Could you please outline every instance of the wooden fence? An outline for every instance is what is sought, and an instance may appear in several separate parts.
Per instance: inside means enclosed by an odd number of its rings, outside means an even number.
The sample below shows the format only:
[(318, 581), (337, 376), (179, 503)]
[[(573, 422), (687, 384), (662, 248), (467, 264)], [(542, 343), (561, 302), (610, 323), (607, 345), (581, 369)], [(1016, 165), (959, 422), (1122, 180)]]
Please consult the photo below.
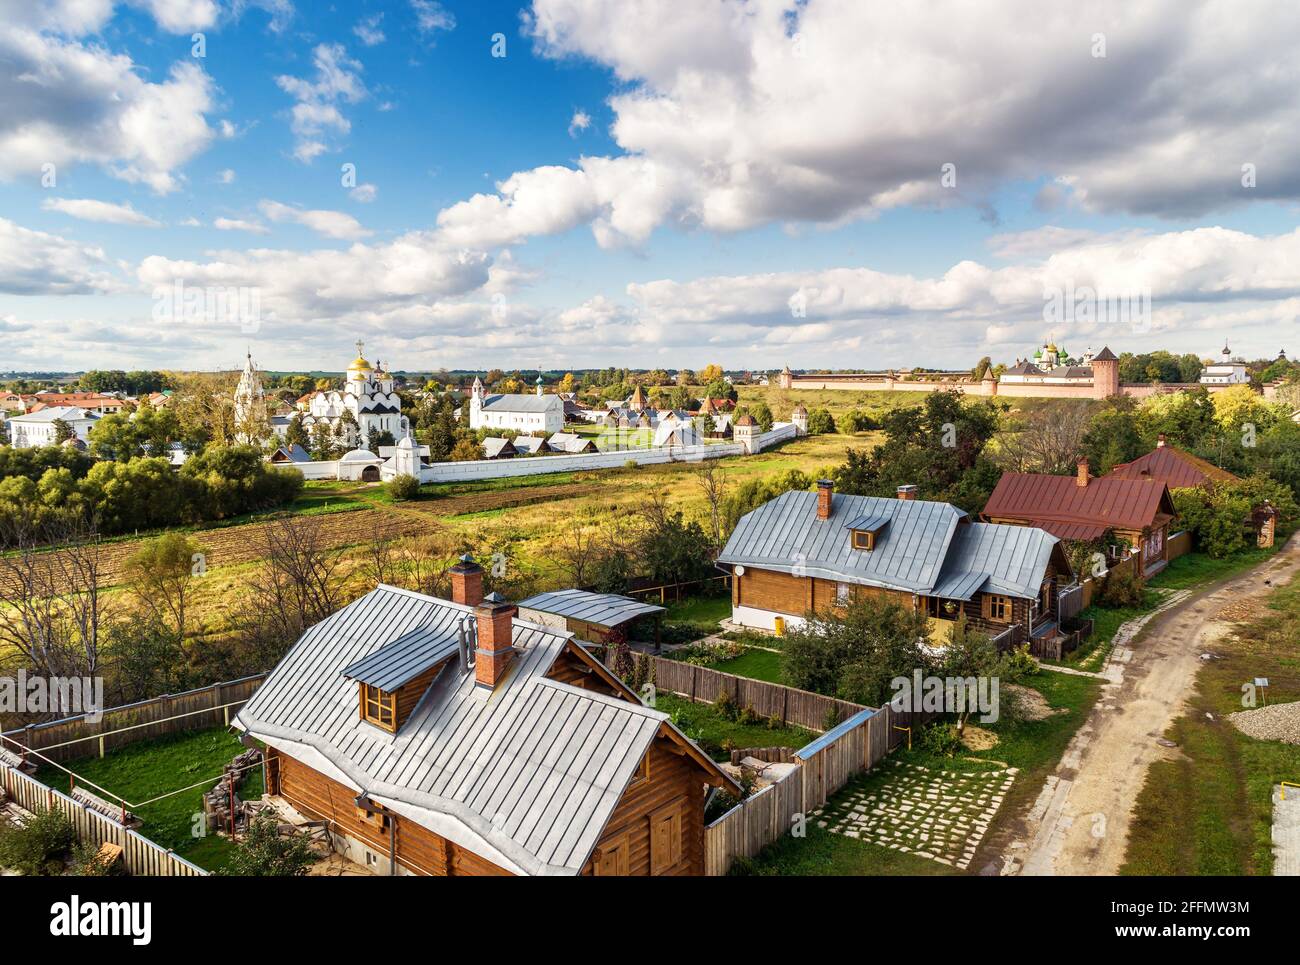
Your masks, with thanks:
[(75, 828), (78, 840), (96, 847), (106, 842), (121, 846), (124, 865), (131, 874), (142, 876), (205, 876), (207, 872), (165, 848), (60, 792), (54, 790), (13, 768), (0, 763), (0, 784), (6, 795), (22, 808), (32, 812), (42, 808), (59, 810), (69, 818)]
[(9, 731), (0, 736), (0, 745), (17, 752), (23, 747), (40, 752), (44, 757), (60, 763), (90, 756), (103, 756), (108, 752), (141, 740), (148, 740), (175, 733), (228, 725), (242, 705), (249, 699), (267, 675), (263, 674), (221, 683), (175, 695), (168, 695), (105, 710), (97, 721), (88, 720), (85, 714)]
[(793, 724), (818, 732), (825, 730), (832, 710), (837, 723), (865, 710), (863, 706), (786, 686), (734, 675), (651, 654), (635, 653), (634, 660), (653, 662), (656, 689), (688, 698), (695, 702), (712, 703), (724, 692), (742, 707), (750, 707), (763, 717), (779, 719), (783, 724)]
[(878, 709), (864, 708), (790, 756), (797, 766), (780, 780), (761, 789), (712, 822), (705, 828), (705, 874), (725, 875), (737, 858), (751, 858), (792, 829), (799, 814), (809, 821), (811, 812), (821, 807), (854, 776), (877, 765), (890, 751), (908, 739), (908, 731), (933, 716), (922, 712), (901, 713), (888, 706)]

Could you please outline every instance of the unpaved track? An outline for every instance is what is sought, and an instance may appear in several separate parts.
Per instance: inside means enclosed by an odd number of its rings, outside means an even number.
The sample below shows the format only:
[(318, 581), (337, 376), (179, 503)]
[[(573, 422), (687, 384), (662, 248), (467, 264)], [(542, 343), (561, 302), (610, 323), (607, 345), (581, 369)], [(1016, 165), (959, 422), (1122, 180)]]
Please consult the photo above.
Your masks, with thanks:
[(1002, 855), (1002, 874), (1047, 875), (1115, 875), (1125, 857), (1132, 810), (1152, 762), (1177, 755), (1178, 751), (1157, 743), (1171, 723), (1184, 713), (1204, 652), (1215, 650), (1215, 642), (1231, 629), (1231, 620), (1218, 619), (1223, 606), (1262, 599), (1293, 574), (1300, 555), (1300, 534), (1296, 534), (1273, 558), (1246, 573), (1186, 597), (1152, 619), (1136, 642), (1116, 646), (1104, 672), (1108, 680), (1096, 705), (1067, 748), (1055, 773), (1048, 778), (1036, 803), (1016, 829), (1016, 839)]

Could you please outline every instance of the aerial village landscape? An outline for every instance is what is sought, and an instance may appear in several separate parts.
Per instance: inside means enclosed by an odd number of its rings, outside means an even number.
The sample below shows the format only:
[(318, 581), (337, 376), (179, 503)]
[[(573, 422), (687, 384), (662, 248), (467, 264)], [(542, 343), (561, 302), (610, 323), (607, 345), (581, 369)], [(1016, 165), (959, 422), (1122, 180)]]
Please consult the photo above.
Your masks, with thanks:
[[(1259, 132), (1298, 120), (1290, 8), (1223, 38), (1226, 3), (1144, 3), (1055, 12), (1011, 0), (921, 10), (826, 0), (629, 5), (591, 0), (472, 4), (393, 0), (314, 10), (289, 2), (4, 3), (0, 54), (0, 277), (0, 878), (82, 881), (51, 909), (51, 936), (128, 934), (79, 896), (135, 895), (142, 879), (227, 877), (624, 876), (1239, 879), (1300, 875), (1300, 383), (1295, 152)], [(1122, 150), (1058, 135), (1037, 102), (1068, 95), (1100, 125), (1133, 125)], [(1191, 147), (1139, 93), (1177, 75), (1202, 112)], [(1250, 115), (1199, 72), (1207, 49), (1242, 88), (1260, 92)], [(1145, 59), (1132, 54), (1165, 19), (1183, 30)], [(955, 91), (924, 94), (926, 61)], [(1107, 904), (1106, 928), (1149, 912)], [(1214, 935), (1250, 935), (1233, 915)]]

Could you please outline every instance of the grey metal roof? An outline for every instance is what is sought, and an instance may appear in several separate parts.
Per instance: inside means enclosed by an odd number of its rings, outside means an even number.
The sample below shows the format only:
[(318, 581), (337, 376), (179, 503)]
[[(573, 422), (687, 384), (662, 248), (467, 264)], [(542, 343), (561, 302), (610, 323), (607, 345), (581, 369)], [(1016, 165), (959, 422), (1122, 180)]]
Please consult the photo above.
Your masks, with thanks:
[(615, 627), (642, 616), (667, 612), (664, 607), (648, 604), (622, 595), (588, 592), (576, 588), (538, 594), (520, 603), (520, 607), (572, 618), (607, 627)]
[(868, 532), (877, 532), (890, 522), (889, 516), (877, 515), (862, 515), (846, 523), (846, 528), (853, 530)]
[[(719, 557), (720, 564), (749, 564), (760, 568), (853, 583), (926, 593), (936, 582), (952, 534), (966, 514), (947, 503), (834, 494), (830, 519), (817, 519), (817, 493), (790, 490), (743, 516)], [(852, 549), (846, 525), (862, 517), (881, 517), (890, 521), (870, 552)]]
[(390, 692), (400, 687), (431, 667), (458, 652), (458, 639), (448, 637), (437, 629), (417, 628), (369, 654), (342, 670), (344, 677)]
[[(1024, 597), (1036, 596), (1057, 539), (1033, 527), (964, 522), (967, 514), (947, 503), (834, 494), (830, 520), (816, 519), (817, 493), (791, 490), (743, 516), (718, 559), (719, 564), (741, 564), (833, 580), (897, 589), (952, 599), (969, 599), (980, 590)], [(870, 529), (881, 525), (873, 551), (853, 549), (846, 529)]]
[(557, 395), (513, 394), (500, 394), (486, 397), (482, 404), (482, 410), (490, 410), (531, 413), (543, 413), (555, 408), (563, 408), (563, 401)]
[(574, 874), (580, 871), (657, 732), (670, 724), (665, 713), (545, 678), (546, 672), (571, 636), (515, 619), (513, 626), (514, 661), (504, 681), (488, 696), (475, 688), (473, 674), (461, 673), (458, 659), (449, 661), (395, 736), (360, 720), (356, 685), (340, 673), (419, 631), (454, 646), (458, 626), (473, 610), (458, 604), (383, 585), (309, 629), (238, 714), (236, 726), (510, 871), (534, 874)]
[[(955, 599), (969, 599), (972, 594), (980, 590), (1025, 598), (1036, 597), (1045, 577), (1046, 568), (1058, 539), (1040, 529), (1024, 526), (971, 523), (959, 527), (954, 535), (940, 577), (943, 593), (938, 586), (932, 595)], [(978, 582), (971, 585), (977, 576)]]

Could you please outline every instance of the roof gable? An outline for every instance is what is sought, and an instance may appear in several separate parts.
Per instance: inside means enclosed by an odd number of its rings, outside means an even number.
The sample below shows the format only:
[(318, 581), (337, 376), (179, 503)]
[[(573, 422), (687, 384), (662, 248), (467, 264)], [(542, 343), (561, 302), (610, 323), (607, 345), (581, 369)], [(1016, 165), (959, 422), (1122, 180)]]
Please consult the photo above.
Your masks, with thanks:
[(1109, 475), (1118, 478), (1161, 481), (1170, 489), (1204, 486), (1212, 482), (1238, 482), (1238, 477), (1206, 460), (1166, 444), (1130, 462), (1116, 466)]
[[(1086, 486), (1079, 486), (1075, 476), (1066, 476), (1005, 472), (1000, 479), (981, 515), (990, 519), (1008, 518), (1029, 521), (1037, 525), (1048, 523), (1077, 524), (1065, 538), (1094, 538), (1108, 528), (1139, 530), (1154, 524), (1158, 513), (1174, 514), (1172, 501), (1164, 484), (1154, 480), (1125, 479), (1113, 475), (1090, 480)], [(1051, 527), (1045, 527), (1056, 535), (1063, 535)]]

